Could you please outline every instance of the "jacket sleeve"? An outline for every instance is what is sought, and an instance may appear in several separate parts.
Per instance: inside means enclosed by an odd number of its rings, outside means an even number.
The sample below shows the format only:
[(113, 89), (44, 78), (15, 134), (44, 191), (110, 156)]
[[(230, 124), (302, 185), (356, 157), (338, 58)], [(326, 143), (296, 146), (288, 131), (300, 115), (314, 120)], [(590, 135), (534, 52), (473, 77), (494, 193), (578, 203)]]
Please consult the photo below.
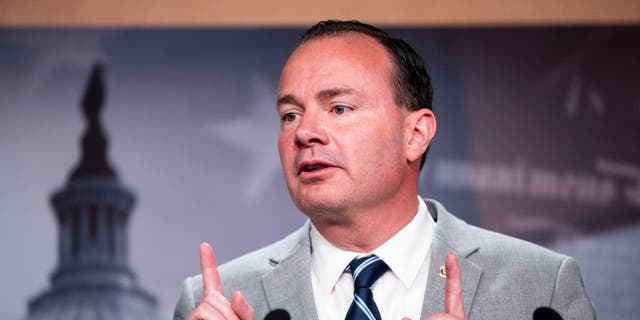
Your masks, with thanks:
[(555, 286), (550, 305), (554, 309), (562, 316), (564, 320), (579, 319), (596, 319), (596, 315), (595, 310), (585, 290), (579, 267), (573, 258), (569, 257), (565, 257), (560, 266), (557, 272)]
[(192, 283), (192, 277), (189, 277), (184, 280), (181, 294), (174, 311), (173, 320), (186, 320), (189, 314), (195, 307), (194, 289)]

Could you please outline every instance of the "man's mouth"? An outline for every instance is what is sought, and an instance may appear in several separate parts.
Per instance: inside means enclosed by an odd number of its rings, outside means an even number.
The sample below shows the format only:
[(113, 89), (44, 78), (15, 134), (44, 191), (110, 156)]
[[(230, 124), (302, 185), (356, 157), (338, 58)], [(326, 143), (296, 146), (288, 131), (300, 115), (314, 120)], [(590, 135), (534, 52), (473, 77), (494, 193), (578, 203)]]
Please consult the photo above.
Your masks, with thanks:
[(312, 172), (321, 170), (332, 166), (328, 164), (320, 162), (313, 162), (311, 163), (304, 163), (299, 166), (298, 170), (298, 174), (300, 174), (304, 172)]

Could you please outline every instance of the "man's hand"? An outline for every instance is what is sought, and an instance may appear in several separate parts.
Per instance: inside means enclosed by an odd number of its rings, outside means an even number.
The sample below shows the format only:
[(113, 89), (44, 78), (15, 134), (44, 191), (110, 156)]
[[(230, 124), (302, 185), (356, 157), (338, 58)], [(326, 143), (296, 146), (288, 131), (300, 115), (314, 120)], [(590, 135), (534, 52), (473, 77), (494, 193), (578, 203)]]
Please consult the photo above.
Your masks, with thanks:
[[(451, 252), (446, 257), (445, 262), (447, 278), (445, 284), (445, 312), (437, 312), (430, 316), (427, 320), (465, 320), (464, 306), (461, 281), (461, 273), (455, 257)], [(410, 320), (409, 318), (405, 318), (402, 320)]]
[(255, 316), (253, 308), (247, 304), (242, 295), (239, 291), (234, 292), (230, 303), (223, 295), (222, 289), (215, 256), (212, 248), (208, 243), (203, 243), (200, 247), (200, 258), (202, 271), (203, 287), (203, 299), (199, 305), (189, 314), (188, 320), (254, 320)]

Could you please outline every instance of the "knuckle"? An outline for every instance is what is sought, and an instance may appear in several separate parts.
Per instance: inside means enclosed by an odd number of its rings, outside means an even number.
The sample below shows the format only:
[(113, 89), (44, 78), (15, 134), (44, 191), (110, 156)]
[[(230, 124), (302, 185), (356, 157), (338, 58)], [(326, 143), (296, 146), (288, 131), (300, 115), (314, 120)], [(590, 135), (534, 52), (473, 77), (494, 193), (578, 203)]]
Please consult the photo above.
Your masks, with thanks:
[(188, 315), (188, 320), (214, 319), (218, 319), (220, 317), (216, 317), (217, 312), (215, 310), (212, 306), (206, 303), (201, 303)]

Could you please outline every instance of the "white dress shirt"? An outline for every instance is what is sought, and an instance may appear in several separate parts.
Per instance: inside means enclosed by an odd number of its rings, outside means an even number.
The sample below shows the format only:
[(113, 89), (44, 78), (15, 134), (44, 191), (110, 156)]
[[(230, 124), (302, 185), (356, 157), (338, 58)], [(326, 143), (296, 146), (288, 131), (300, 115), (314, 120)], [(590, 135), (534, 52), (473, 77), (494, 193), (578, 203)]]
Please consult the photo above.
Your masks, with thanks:
[(389, 266), (389, 270), (382, 275), (372, 290), (375, 302), (380, 312), (382, 319), (397, 320), (408, 317), (414, 320), (419, 320), (421, 313), (427, 281), (429, 266), (429, 254), (434, 230), (436, 225), (423, 200), (418, 196), (419, 207), (415, 217), (402, 229), (382, 245), (369, 253), (365, 254), (343, 250), (335, 246), (322, 236), (312, 224), (310, 237), (313, 250), (311, 257), (311, 278), (319, 320), (339, 320), (344, 318), (353, 300), (354, 291), (352, 274), (344, 271), (347, 266), (354, 258), (374, 254), (378, 256)]

